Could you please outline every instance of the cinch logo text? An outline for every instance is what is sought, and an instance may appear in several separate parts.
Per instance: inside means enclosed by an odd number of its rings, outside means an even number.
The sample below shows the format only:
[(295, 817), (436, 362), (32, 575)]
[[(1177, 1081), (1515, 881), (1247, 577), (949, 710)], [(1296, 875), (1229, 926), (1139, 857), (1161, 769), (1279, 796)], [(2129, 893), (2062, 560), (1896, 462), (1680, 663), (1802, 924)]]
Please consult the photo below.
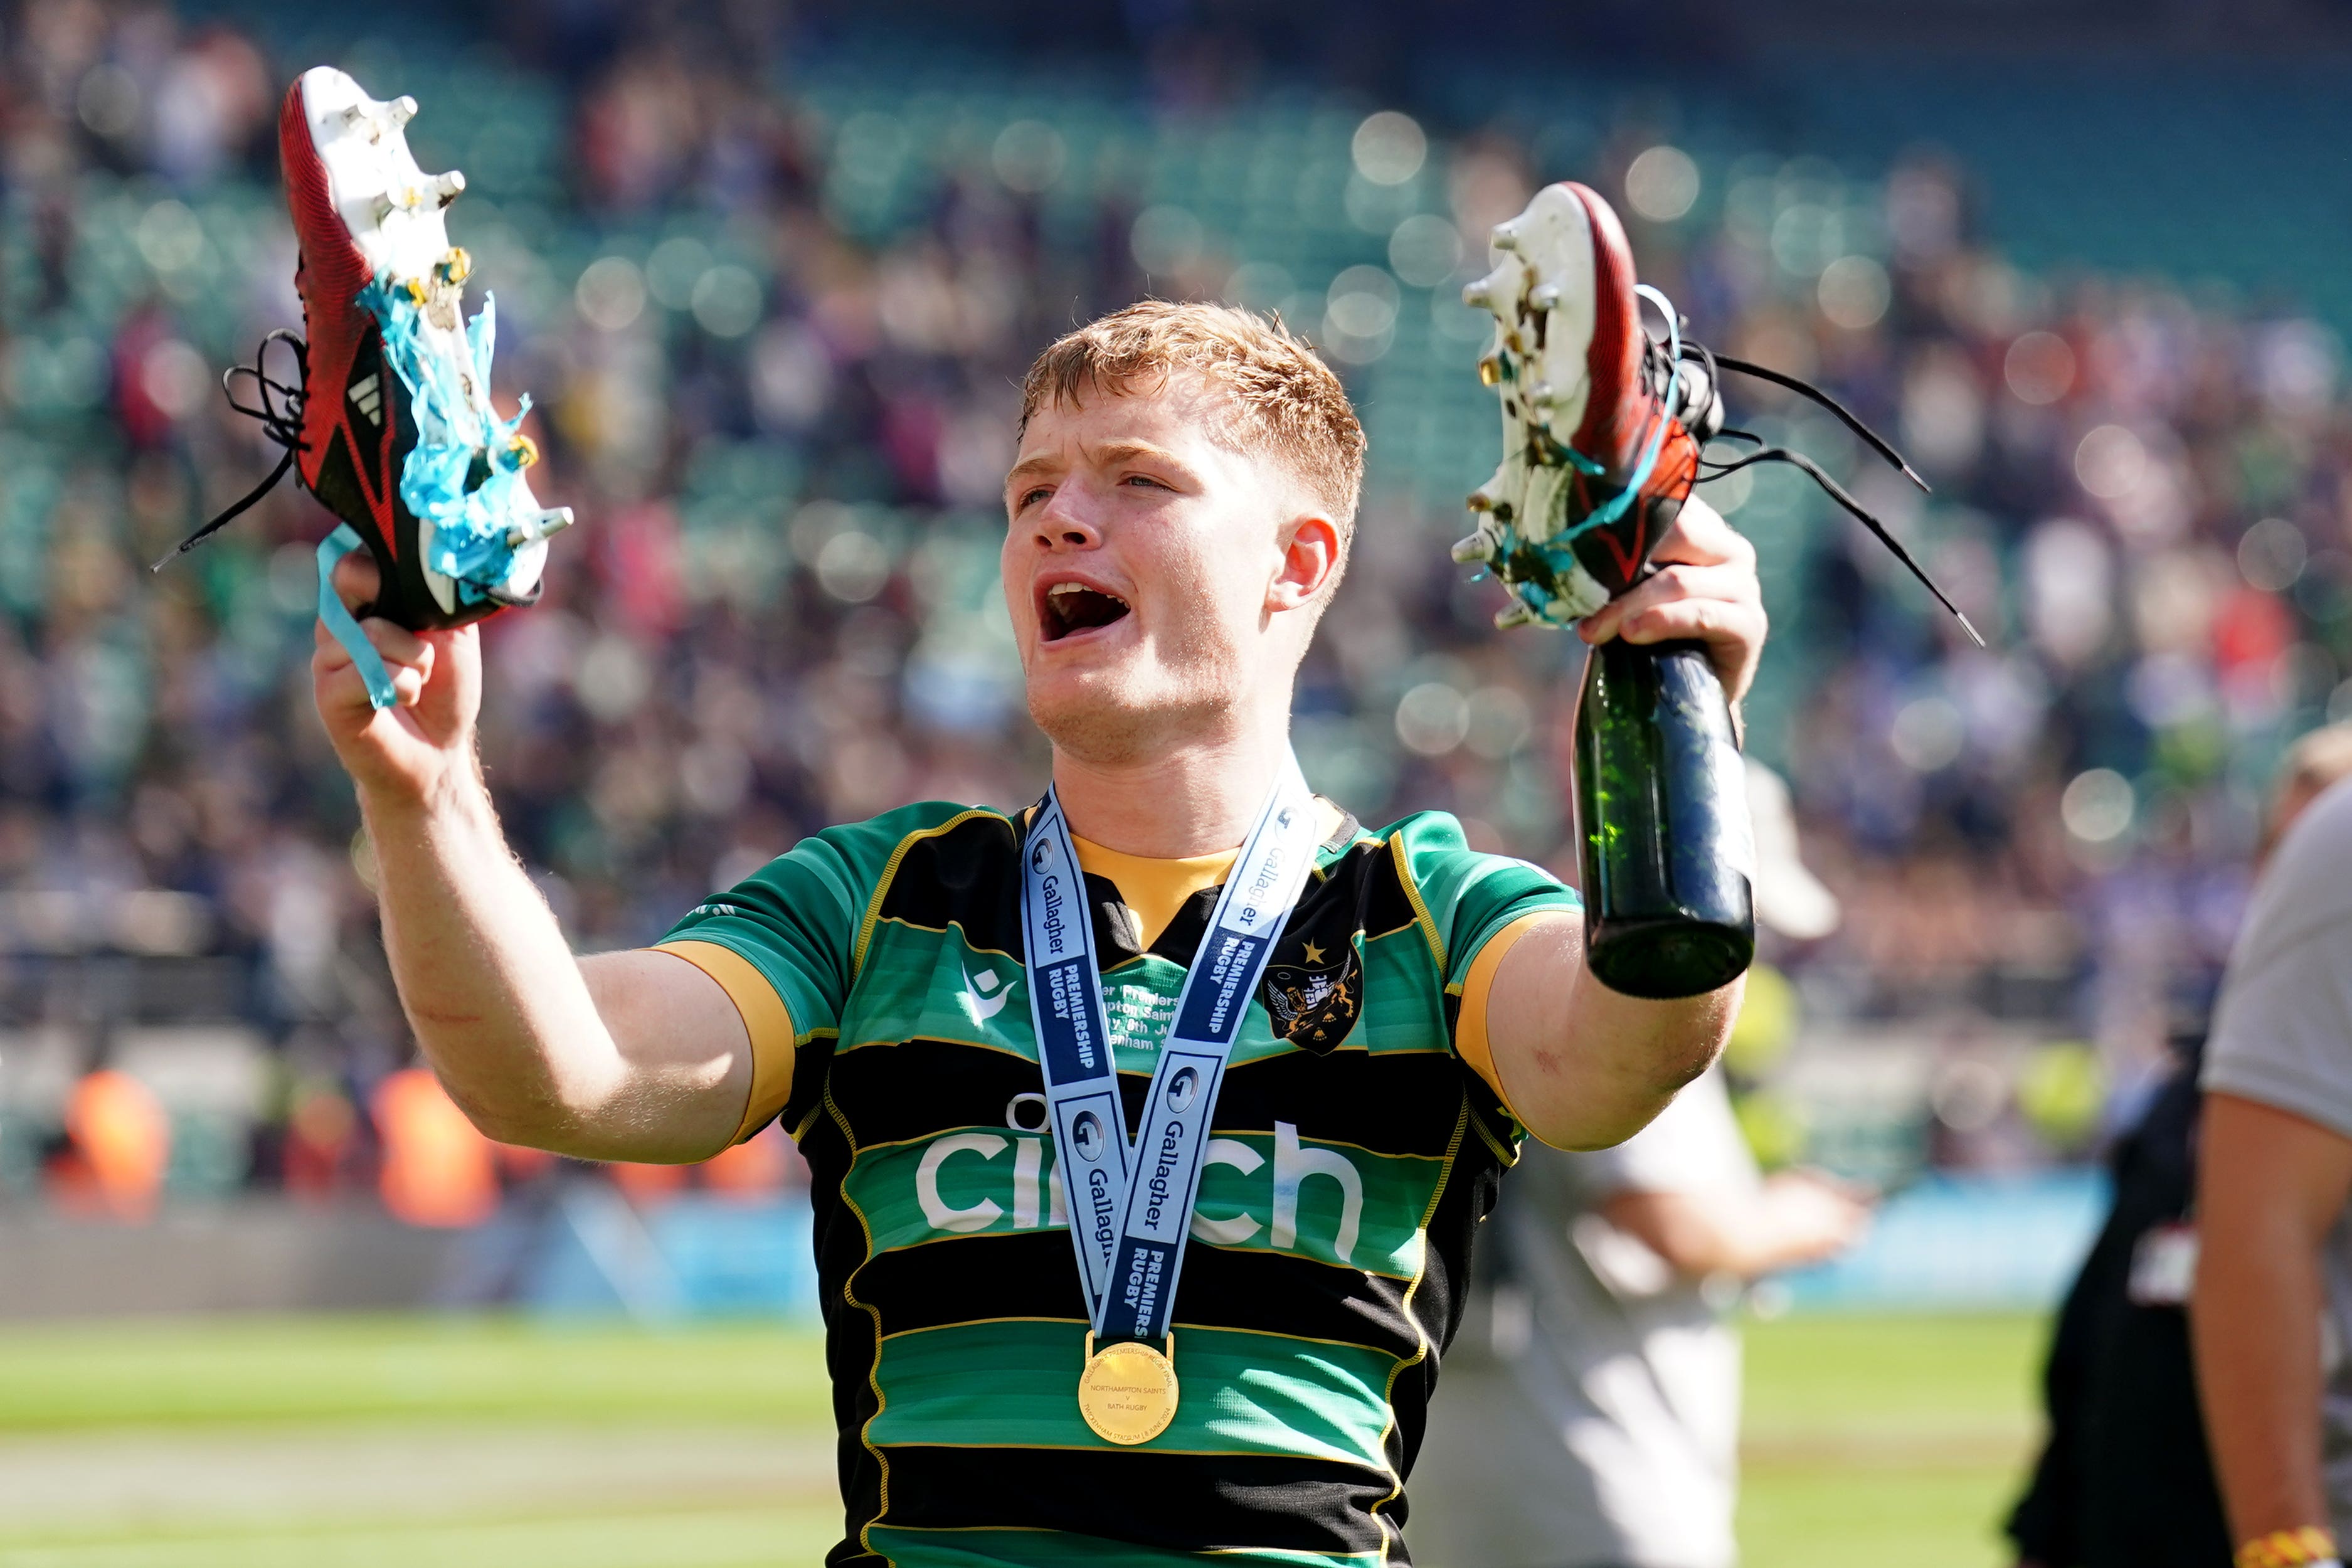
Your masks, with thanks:
[[(1015, 1230), (1064, 1227), (1068, 1222), (1059, 1181), (1045, 1136), (967, 1130), (941, 1136), (926, 1146), (916, 1169), (915, 1196), (925, 1223), (931, 1231), (967, 1235), (1000, 1227)], [(1238, 1138), (1210, 1138), (1203, 1150), (1203, 1163), (1253, 1176), (1271, 1164), (1265, 1197), (1243, 1199), (1243, 1213), (1192, 1215), (1189, 1229), (1194, 1237), (1215, 1245), (1242, 1246), (1260, 1237), (1275, 1250), (1299, 1252), (1300, 1196), (1309, 1182), (1328, 1182), (1339, 1203), (1339, 1219), (1328, 1240), (1328, 1256), (1352, 1264), (1363, 1224), (1365, 1178), (1339, 1150), (1302, 1144), (1294, 1123), (1276, 1122), (1271, 1159)], [(1116, 1238), (1107, 1173), (1097, 1166), (1089, 1194), (1088, 1233), (1107, 1260)]]

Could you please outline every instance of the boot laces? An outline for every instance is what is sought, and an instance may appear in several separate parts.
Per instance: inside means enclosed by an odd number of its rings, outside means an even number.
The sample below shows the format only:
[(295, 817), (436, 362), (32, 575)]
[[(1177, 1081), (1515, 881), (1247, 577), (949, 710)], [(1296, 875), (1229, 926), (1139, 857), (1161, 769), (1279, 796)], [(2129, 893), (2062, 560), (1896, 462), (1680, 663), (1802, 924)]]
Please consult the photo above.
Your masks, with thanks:
[[(304, 402), (303, 384), (307, 381), (307, 345), (302, 338), (289, 329), (280, 328), (268, 332), (257, 346), (252, 365), (235, 365), (223, 374), (222, 384), (231, 408), (259, 422), (264, 435), (285, 450), (282, 458), (269, 475), (242, 498), (203, 525), (150, 567), (155, 572), (196, 547), (260, 501), (290, 470), (299, 453), (309, 450), (301, 434)], [(281, 343), (293, 354), (297, 373), (291, 384), (268, 374), (270, 347)], [(253, 383), (253, 402), (244, 402), (237, 397), (240, 376)]]
[[(1826, 410), (1926, 494), (1933, 489), (1894, 447), (1830, 394), (1800, 378), (1744, 360), (1719, 354), (1684, 334), (1675, 333), (1675, 346), (1670, 349), (1645, 334), (1644, 376), (1665, 395), (1680, 387), (1680, 405), (1668, 410), (1704, 441), (1716, 438), (1745, 443), (1758, 448), (1729, 462), (1698, 457), (1699, 479), (1719, 479), (1759, 462), (1782, 462), (1804, 471), (1834, 501), (1866, 527), (1957, 620), (1979, 648), (1986, 646), (1984, 637), (1895, 536), (1813, 459), (1784, 447), (1767, 445), (1752, 432), (1726, 427), (1701, 435), (1704, 426), (1718, 417), (1721, 372), (1727, 371), (1774, 384), (1802, 396)], [(1676, 354), (1705, 371), (1703, 388), (1690, 376), (1675, 377), (1670, 356)]]

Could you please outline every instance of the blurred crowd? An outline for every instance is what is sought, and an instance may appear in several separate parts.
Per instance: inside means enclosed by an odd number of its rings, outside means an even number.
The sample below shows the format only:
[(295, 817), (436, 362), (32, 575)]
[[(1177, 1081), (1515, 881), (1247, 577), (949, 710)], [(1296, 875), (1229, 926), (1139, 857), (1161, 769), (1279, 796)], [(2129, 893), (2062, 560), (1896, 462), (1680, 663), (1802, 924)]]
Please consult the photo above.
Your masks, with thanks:
[[(1023, 802), (1044, 778), (992, 584), (1020, 374), (1057, 330), (1148, 292), (1222, 296), (1276, 310), (1324, 344), (1363, 403), (1375, 452), (1357, 563), (1301, 688), (1301, 750), (1318, 783), (1371, 824), (1424, 806), (1454, 810), (1477, 843), (1574, 870), (1552, 749), (1576, 680), (1568, 639), (1489, 628), (1500, 594), (1444, 563), (1464, 492), (1492, 461), (1493, 412), (1454, 295), (1483, 258), (1483, 235), (1548, 178), (1592, 182), (1624, 212), (1644, 268), (1714, 346), (1823, 384), (1902, 447), (1936, 490), (1924, 497), (1771, 387), (1733, 384), (1734, 422), (1813, 452), (1921, 552), (1991, 641), (1977, 650), (1798, 476), (1748, 472), (1704, 491), (1763, 548), (1776, 639), (1751, 714), (1756, 748), (1790, 774), (1811, 861), (1847, 905), (1843, 934), (1778, 956), (1813, 1028), (1890, 1016), (1941, 1020), (1965, 1058), (1987, 1019), (2094, 1043), (2101, 1081), (2126, 1094), (2199, 1013), (2238, 919), (2266, 770), (2292, 736), (2352, 704), (2351, 436), (2332, 334), (2292, 312), (2142, 280), (2023, 276), (1984, 241), (1986, 192), (1928, 155), (1869, 176), (1747, 149), (1686, 150), (1652, 103), (1569, 153), (1520, 118), (1445, 128), (1364, 105), (1318, 111), (1297, 153), (1234, 153), (1277, 215), (1348, 237), (1276, 262), (1252, 253), (1249, 225), (1173, 205), (1047, 110), (961, 119), (911, 153), (883, 115), (843, 112), (832, 71), (752, 23), (647, 23), (608, 37), (547, 34), (535, 55), (469, 45), (458, 68), (362, 47), (343, 60), (375, 94), (416, 93), (419, 155), (475, 180), (449, 223), (499, 301), (499, 403), (532, 393), (543, 497), (576, 510), (539, 607), (489, 623), (486, 763), (511, 837), (583, 950), (654, 941), (675, 916), (814, 828), (920, 797)], [(0, 44), (0, 1191), (40, 1179), (20, 1152), (70, 1145), (62, 1090), (43, 1100), (21, 1064), (49, 1060), (58, 1083), (106, 1066), (115, 1039), (189, 1017), (239, 1025), (264, 1047), (256, 1150), (320, 1116), (370, 1131), (380, 1084), (410, 1056), (375, 941), (367, 845), (307, 702), (317, 505), (288, 484), (215, 542), (151, 576), (145, 565), (268, 473), (278, 454), (217, 395), (218, 373), (299, 312), (274, 166), (277, 92), (307, 58), (268, 32), (98, 0), (30, 0)], [(2097, 1110), (2027, 1131), (2000, 1086), (1928, 1096), (1932, 1155), (1962, 1165), (2081, 1153)], [(1212, 161), (1258, 121), (1184, 77), (1181, 102), (1097, 104)], [(255, 1157), (236, 1179), (292, 1181), (283, 1157)]]

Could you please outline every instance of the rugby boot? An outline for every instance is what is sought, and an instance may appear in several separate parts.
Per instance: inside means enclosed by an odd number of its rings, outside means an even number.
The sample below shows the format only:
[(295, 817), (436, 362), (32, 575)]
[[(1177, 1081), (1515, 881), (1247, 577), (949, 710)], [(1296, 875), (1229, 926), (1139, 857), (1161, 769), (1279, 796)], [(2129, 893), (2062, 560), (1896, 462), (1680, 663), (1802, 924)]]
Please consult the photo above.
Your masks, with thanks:
[[(469, 323), (460, 314), (469, 257), (448, 242), (443, 211), (465, 188), (462, 174), (425, 174), (406, 145), (404, 126), (417, 112), (414, 99), (374, 101), (346, 74), (324, 66), (306, 72), (289, 90), (281, 109), (278, 146), (299, 257), (296, 277), (307, 340), (273, 332), (253, 365), (230, 372), (252, 377), (257, 407), (236, 403), (285, 447), (299, 482), (347, 524), (376, 561), (383, 587), (369, 612), (415, 630), (458, 626), (538, 597), (549, 536), (572, 521), (569, 510), (541, 508), (523, 472), (538, 455), (520, 428), (529, 397), (511, 419), (500, 419), (488, 400), (496, 308), (489, 298)], [(270, 377), (265, 359), (271, 342), (285, 342), (297, 358), (299, 385)], [(179, 547), (184, 552), (257, 500), (278, 475)]]
[[(1495, 343), (1480, 363), (1481, 379), (1500, 395), (1504, 456), (1493, 477), (1468, 499), (1479, 527), (1454, 548), (1456, 560), (1486, 562), (1515, 597), (1496, 622), (1571, 625), (1649, 575), (1651, 556), (1697, 483), (1760, 461), (1785, 461), (1804, 469), (1838, 503), (1865, 524), (1981, 645), (1982, 637), (1885, 528), (1811, 458), (1726, 426), (1718, 375), (1726, 370), (1772, 382), (1818, 403), (1924, 490), (1927, 485), (1890, 446), (1830, 395), (1794, 377), (1712, 352), (1683, 338), (1683, 321), (1665, 296), (1638, 281), (1623, 228), (1608, 204), (1586, 185), (1561, 182), (1538, 192), (1526, 211), (1492, 231), (1489, 274), (1464, 289), (1465, 303), (1487, 310), (1497, 321)], [(1710, 461), (1704, 448), (1719, 437), (1758, 447), (1731, 461)], [(1658, 308), (1665, 340), (1654, 339), (1640, 320), (1644, 297)]]
[(1465, 302), (1488, 310), (1497, 321), (1495, 344), (1480, 363), (1481, 378), (1500, 394), (1505, 455), (1494, 476), (1469, 499), (1481, 530), (1456, 547), (1457, 560), (1487, 560), (1519, 598), (1500, 620), (1568, 623), (1591, 614), (1646, 575), (1649, 554), (1678, 513), (1697, 476), (1700, 444), (1721, 429), (1720, 401), (1704, 367), (1655, 342), (1643, 328), (1634, 265), (1622, 228), (1606, 201), (1582, 184), (1563, 182), (1541, 190), (1525, 212), (1492, 231), (1490, 274), (1465, 290)]

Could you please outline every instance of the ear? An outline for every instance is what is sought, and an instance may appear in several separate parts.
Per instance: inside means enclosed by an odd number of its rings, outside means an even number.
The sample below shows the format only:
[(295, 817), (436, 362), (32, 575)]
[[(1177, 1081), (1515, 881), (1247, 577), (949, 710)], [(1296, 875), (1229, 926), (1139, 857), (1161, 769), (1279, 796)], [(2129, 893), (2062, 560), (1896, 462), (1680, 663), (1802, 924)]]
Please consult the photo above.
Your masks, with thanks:
[(1319, 601), (1337, 581), (1341, 564), (1342, 547), (1339, 528), (1329, 518), (1312, 512), (1295, 517), (1287, 526), (1281, 567), (1268, 586), (1266, 604), (1270, 611), (1302, 609)]

